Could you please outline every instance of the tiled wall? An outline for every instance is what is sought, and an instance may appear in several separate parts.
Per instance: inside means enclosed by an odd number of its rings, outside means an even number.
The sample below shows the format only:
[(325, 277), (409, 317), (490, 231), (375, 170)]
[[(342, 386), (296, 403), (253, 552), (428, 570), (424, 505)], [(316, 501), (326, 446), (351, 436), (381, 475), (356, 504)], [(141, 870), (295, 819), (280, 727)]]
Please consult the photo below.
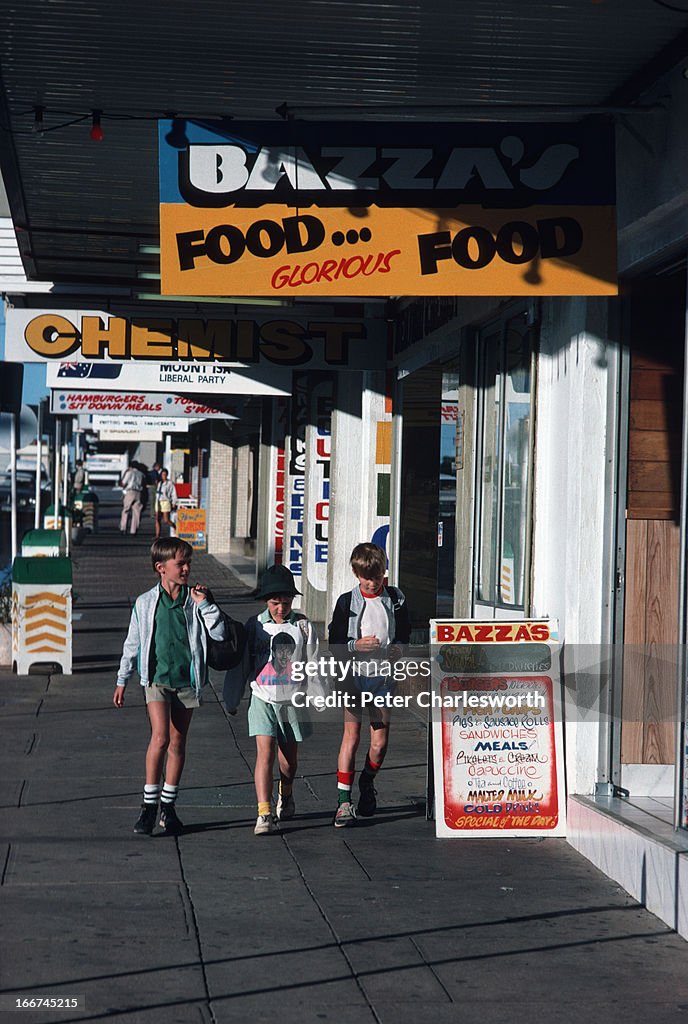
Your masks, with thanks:
[(662, 824), (653, 825), (653, 819), (648, 819), (649, 828), (644, 827), (638, 815), (638, 822), (626, 821), (597, 809), (589, 799), (572, 796), (568, 802), (568, 843), (608, 876), (616, 881), (636, 900), (680, 934), (684, 938), (688, 939), (688, 843), (670, 829), (666, 838), (656, 833)]
[(208, 552), (212, 554), (227, 553), (230, 548), (233, 450), (231, 446), (213, 437), (210, 446), (209, 493), (207, 515), (207, 530)]

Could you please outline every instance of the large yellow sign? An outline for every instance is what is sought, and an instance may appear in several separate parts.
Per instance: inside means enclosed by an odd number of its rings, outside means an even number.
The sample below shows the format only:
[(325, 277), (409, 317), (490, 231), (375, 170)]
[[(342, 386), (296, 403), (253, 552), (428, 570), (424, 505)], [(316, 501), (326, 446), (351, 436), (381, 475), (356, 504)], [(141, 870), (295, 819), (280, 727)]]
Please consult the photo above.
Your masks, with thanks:
[(365, 210), (315, 209), (290, 215), (283, 206), (268, 205), (255, 210), (219, 210), (169, 204), (161, 205), (161, 273), (163, 294), (284, 296), (296, 300), (316, 295), (520, 295), (615, 294), (615, 208), (578, 208), (572, 217), (570, 208), (535, 207), (527, 210), (488, 210), (471, 206), (455, 210), (392, 209), (372, 207)]
[(616, 293), (616, 242), (613, 141), (607, 125), (393, 124), (254, 124), (186, 122), (183, 134), (160, 122), (161, 292), (168, 295), (273, 296), (295, 300), (317, 296), (452, 295), (603, 295)]

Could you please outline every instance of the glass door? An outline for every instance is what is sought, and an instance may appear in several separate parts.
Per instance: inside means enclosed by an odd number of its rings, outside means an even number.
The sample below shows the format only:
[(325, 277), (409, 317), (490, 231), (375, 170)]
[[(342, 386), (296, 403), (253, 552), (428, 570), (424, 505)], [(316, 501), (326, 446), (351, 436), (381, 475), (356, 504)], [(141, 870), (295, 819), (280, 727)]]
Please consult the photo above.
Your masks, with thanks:
[(474, 613), (477, 617), (510, 618), (524, 616), (529, 565), (532, 402), (531, 385), (531, 367), (533, 352), (533, 332), (526, 309), (488, 325), (480, 331), (478, 343), (478, 411), (476, 485), (476, 525), (474, 579)]

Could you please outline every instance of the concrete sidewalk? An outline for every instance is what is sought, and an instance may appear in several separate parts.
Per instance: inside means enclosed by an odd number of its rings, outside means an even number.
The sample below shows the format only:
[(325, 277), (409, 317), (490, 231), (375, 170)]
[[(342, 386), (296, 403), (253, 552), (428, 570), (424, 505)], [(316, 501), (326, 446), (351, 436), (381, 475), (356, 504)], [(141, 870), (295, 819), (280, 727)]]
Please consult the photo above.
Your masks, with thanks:
[[(259, 1021), (405, 1024), (567, 1022), (643, 1024), (688, 1021), (688, 946), (560, 840), (436, 840), (424, 806), (426, 737), (424, 723), (413, 716), (395, 718), (389, 755), (379, 780), (380, 812), (354, 829), (334, 831), (331, 822), (336, 793), (335, 766), (341, 726), (316, 719), (314, 737), (303, 745), (296, 791), (297, 817), (276, 836), (254, 837), (253, 741), (247, 735), (245, 701), (236, 717), (227, 717), (215, 685), (194, 718), (178, 811), (188, 827), (181, 838), (135, 836), (131, 830), (139, 809), (148, 726), (139, 686), (131, 684), (122, 711), (111, 705), (115, 675), (132, 599), (154, 582), (147, 551), (152, 536), (120, 538), (112, 506), (103, 505), (103, 529), (75, 551), (74, 674), (18, 677), (0, 669), (3, 834), (0, 895), (3, 1010), (17, 997), (82, 996), (84, 1009), (22, 1011), (22, 1021), (119, 1020), (144, 1024)], [(259, 608), (242, 585), (211, 557), (195, 555), (193, 576), (210, 584), (222, 605), (243, 620)]]

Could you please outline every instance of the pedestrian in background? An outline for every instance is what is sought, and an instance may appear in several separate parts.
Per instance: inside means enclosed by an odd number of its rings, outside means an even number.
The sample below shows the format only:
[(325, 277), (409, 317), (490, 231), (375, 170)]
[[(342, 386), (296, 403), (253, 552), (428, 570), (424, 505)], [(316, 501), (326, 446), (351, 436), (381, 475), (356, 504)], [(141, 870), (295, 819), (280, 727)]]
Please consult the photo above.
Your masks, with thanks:
[[(151, 548), (152, 565), (159, 578), (158, 584), (136, 599), (123, 649), (113, 700), (116, 707), (124, 707), (126, 684), (137, 666), (144, 691), (151, 731), (145, 762), (146, 774), (141, 812), (134, 826), (134, 833), (151, 835), (158, 817), (158, 799), (160, 803), (159, 827), (167, 834), (179, 834), (184, 828), (176, 813), (175, 804), (185, 760), (186, 740), (194, 708), (199, 707), (201, 689), (207, 682), (207, 633), (216, 640), (225, 640), (225, 624), (220, 611), (206, 587), (199, 584), (189, 588), (188, 584), (193, 548), (179, 537), (155, 540)], [(164, 783), (160, 784), (166, 756)]]
[[(338, 597), (328, 632), (329, 644), (339, 646), (341, 651), (351, 657), (374, 660), (383, 657), (393, 660), (400, 652), (389, 645), (409, 643), (410, 623), (404, 595), (398, 588), (384, 585), (387, 562), (385, 551), (373, 543), (361, 543), (353, 549), (350, 560), (351, 568), (358, 581), (356, 587)], [(352, 707), (344, 709), (343, 735), (338, 758), (338, 803), (333, 822), (336, 828), (355, 825), (357, 813), (366, 818), (374, 814), (377, 806), (375, 780), (388, 748), (390, 724), (390, 708), (368, 704), (370, 720), (370, 741), (364, 768), (359, 777), (359, 798), (357, 810), (353, 807), (352, 790), (355, 773), (355, 759), (361, 736), (362, 720), (360, 693), (364, 690), (378, 696), (393, 692), (394, 684), (391, 675), (371, 675), (357, 675), (351, 687)]]
[(168, 478), (169, 475), (167, 469), (162, 469), (160, 473), (160, 478), (156, 486), (156, 498), (155, 505), (156, 511), (155, 536), (159, 537), (161, 534), (162, 523), (166, 524), (169, 532), (170, 522), (170, 516), (173, 510), (176, 509), (176, 500), (177, 498), (175, 486)]
[(122, 509), (120, 524), (120, 533), (126, 533), (128, 527), (131, 534), (135, 535), (139, 528), (143, 503), (144, 474), (136, 463), (132, 463), (122, 476), (120, 484), (123, 490)]
[(79, 459), (76, 461), (72, 479), (72, 488), (74, 494), (78, 494), (85, 489), (87, 481), (87, 474), (83, 464), (83, 460)]

